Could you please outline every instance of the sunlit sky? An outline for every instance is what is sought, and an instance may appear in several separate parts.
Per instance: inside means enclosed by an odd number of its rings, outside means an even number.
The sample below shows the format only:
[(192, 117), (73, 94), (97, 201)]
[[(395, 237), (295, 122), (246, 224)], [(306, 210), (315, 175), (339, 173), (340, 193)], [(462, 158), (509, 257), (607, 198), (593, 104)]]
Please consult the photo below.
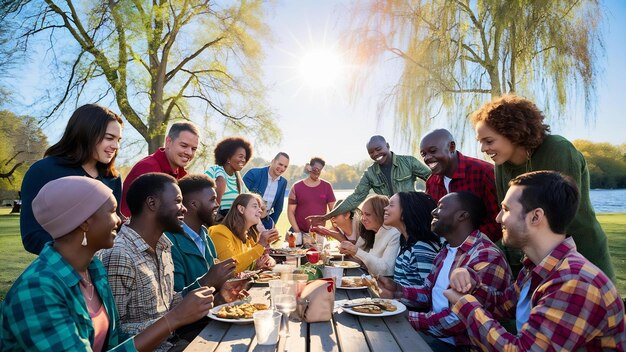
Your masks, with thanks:
[[(278, 146), (255, 146), (255, 154), (269, 160), (279, 151), (290, 153), (292, 165), (302, 165), (313, 156), (321, 156), (331, 165), (342, 163), (353, 164), (368, 158), (364, 145), (371, 135), (380, 134), (386, 137), (393, 151), (401, 154), (408, 153), (410, 148), (393, 135), (393, 113), (389, 112), (377, 119), (377, 104), (399, 73), (399, 62), (391, 60), (374, 68), (354, 67), (343, 60), (338, 42), (341, 31), (349, 17), (349, 1), (312, 0), (282, 1), (276, 3), (268, 18), (274, 37), (270, 47), (266, 47), (266, 59), (263, 67), (268, 89), (267, 99), (284, 136)], [(626, 143), (623, 124), (626, 120), (626, 49), (623, 44), (626, 33), (626, 1), (610, 0), (606, 1), (604, 73), (598, 83), (597, 118), (590, 124), (584, 124), (584, 111), (572, 111), (574, 117), (561, 124), (552, 124), (552, 132), (570, 139), (587, 139), (597, 142)], [(33, 103), (33, 89), (45, 85), (38, 81), (40, 67), (36, 61), (25, 68), (16, 85), (21, 91), (15, 96), (24, 100), (23, 106)], [(348, 86), (348, 76), (352, 70), (366, 70), (371, 79), (362, 94), (351, 101)], [(59, 140), (63, 126), (53, 126), (45, 129), (51, 143)], [(460, 148), (467, 155), (480, 155), (475, 143), (468, 143)], [(432, 127), (446, 127), (444, 116)], [(19, 114), (29, 114), (28, 108), (24, 108)], [(129, 131), (124, 131), (125, 137), (134, 135)], [(60, 120), (67, 121), (68, 115)]]

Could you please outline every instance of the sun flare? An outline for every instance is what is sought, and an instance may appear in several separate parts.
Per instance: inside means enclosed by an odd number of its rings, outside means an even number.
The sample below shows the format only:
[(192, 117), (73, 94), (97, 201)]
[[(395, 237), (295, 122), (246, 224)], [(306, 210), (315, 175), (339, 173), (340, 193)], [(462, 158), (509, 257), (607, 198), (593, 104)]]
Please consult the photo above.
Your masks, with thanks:
[(344, 64), (341, 55), (330, 49), (318, 49), (309, 52), (302, 56), (299, 69), (300, 77), (304, 83), (308, 85), (312, 88), (326, 88), (330, 87), (338, 81), (343, 73)]

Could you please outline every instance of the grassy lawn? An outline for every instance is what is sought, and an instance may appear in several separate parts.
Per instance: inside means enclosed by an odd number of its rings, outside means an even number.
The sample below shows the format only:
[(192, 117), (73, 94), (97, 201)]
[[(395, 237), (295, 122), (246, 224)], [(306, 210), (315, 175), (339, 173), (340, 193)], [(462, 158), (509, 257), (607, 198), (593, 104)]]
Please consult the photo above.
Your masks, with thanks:
[[(10, 208), (0, 208), (0, 267), (4, 269), (0, 271), (0, 301), (2, 301), (13, 282), (30, 262), (36, 257), (25, 251), (22, 246), (19, 230), (19, 215), (9, 214)], [(609, 241), (609, 248), (611, 255), (617, 278), (616, 284), (622, 297), (626, 297), (626, 213), (620, 214), (600, 214), (598, 218), (607, 234)], [(281, 234), (285, 233), (288, 227), (286, 213), (285, 216), (281, 216), (277, 226)]]

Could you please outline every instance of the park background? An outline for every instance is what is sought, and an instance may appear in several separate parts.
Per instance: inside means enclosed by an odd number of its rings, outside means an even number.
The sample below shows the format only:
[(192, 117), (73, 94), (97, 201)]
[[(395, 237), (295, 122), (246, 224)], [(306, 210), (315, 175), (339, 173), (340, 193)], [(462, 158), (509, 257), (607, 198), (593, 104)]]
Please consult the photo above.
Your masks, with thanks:
[[(190, 170), (200, 173), (213, 163), (212, 148), (223, 136), (242, 135), (254, 142), (254, 156), (245, 168), (264, 165), (279, 151), (289, 152), (292, 163), (285, 175), (290, 184), (304, 177), (304, 164), (313, 156), (321, 156), (328, 162), (322, 176), (339, 190), (352, 189), (370, 162), (367, 158), (365, 144), (371, 135), (380, 134), (386, 137), (395, 153), (418, 155), (416, 149), (423, 131), (411, 123), (403, 125), (400, 111), (390, 98), (405, 69), (402, 60), (388, 53), (382, 55), (379, 61), (354, 64), (345, 50), (347, 34), (359, 7), (369, 3), (403, 3), (403, 1), (248, 1), (248, 5), (261, 7), (259, 20), (265, 21), (267, 31), (256, 49), (262, 52), (254, 73), (246, 72), (263, 83), (262, 107), (267, 118), (260, 123), (242, 127), (202, 106), (189, 104), (185, 115), (202, 125), (204, 138)], [(553, 132), (572, 140), (585, 156), (589, 165), (592, 189), (592, 196), (603, 227), (609, 237), (609, 245), (617, 275), (617, 284), (622, 296), (626, 295), (626, 165), (626, 146), (622, 127), (625, 120), (626, 47), (622, 44), (626, 33), (626, 2), (618, 0), (599, 1), (601, 15), (598, 29), (603, 38), (592, 54), (597, 63), (597, 80), (593, 86), (592, 109), (587, 108), (585, 97), (573, 91), (581, 82), (569, 81), (566, 109), (560, 109), (554, 101), (542, 99), (541, 90), (550, 91), (554, 86), (531, 85), (520, 90), (520, 94), (538, 98)], [(73, 109), (82, 104), (95, 101), (116, 111), (121, 110), (102, 76), (95, 77), (86, 84), (80, 96), (73, 95), (52, 114), (53, 107), (66, 86), (63, 77), (77, 47), (68, 34), (60, 29), (47, 36), (30, 36), (28, 49), (0, 58), (0, 162), (0, 200), (8, 205), (17, 199), (22, 177), (28, 166), (41, 157), (45, 148), (59, 139)], [(34, 257), (25, 252), (20, 242), (18, 216), (10, 213), (10, 206), (0, 208), (0, 264), (4, 269), (0, 274), (0, 301), (13, 281)], [(467, 155), (483, 157), (465, 118), (468, 113), (444, 107), (430, 118), (425, 128), (450, 127), (457, 138), (460, 150)], [(149, 153), (149, 146), (131, 124), (127, 122), (117, 163), (123, 177), (136, 161)], [(3, 25), (0, 29), (0, 47), (21, 46), (25, 39)], [(146, 107), (139, 91), (134, 93), (137, 106)], [(224, 6), (239, 3), (235, 1), (220, 1), (212, 3)], [(281, 232), (286, 230), (286, 215), (278, 225)], [(240, 96), (228, 102), (235, 106), (246, 98)], [(25, 10), (11, 19), (24, 19), (29, 13)], [(421, 114), (412, 114), (413, 121), (425, 120)], [(488, 100), (488, 96), (477, 99), (472, 106)], [(590, 3), (595, 1), (576, 1), (571, 4)], [(366, 81), (354, 78), (367, 76)], [(17, 150), (26, 146), (27, 152)]]

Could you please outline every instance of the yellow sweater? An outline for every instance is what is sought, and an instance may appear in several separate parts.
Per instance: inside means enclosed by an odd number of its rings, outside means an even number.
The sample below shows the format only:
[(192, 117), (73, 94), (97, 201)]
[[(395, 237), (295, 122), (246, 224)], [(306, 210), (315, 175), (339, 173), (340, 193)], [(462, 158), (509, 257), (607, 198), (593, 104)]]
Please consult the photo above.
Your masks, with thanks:
[(242, 243), (240, 239), (227, 227), (225, 225), (219, 224), (209, 228), (209, 237), (213, 240), (217, 253), (218, 260), (225, 260), (233, 257), (237, 262), (236, 271), (238, 273), (248, 269), (252, 269), (256, 260), (263, 255), (265, 248), (248, 237), (246, 243)]

